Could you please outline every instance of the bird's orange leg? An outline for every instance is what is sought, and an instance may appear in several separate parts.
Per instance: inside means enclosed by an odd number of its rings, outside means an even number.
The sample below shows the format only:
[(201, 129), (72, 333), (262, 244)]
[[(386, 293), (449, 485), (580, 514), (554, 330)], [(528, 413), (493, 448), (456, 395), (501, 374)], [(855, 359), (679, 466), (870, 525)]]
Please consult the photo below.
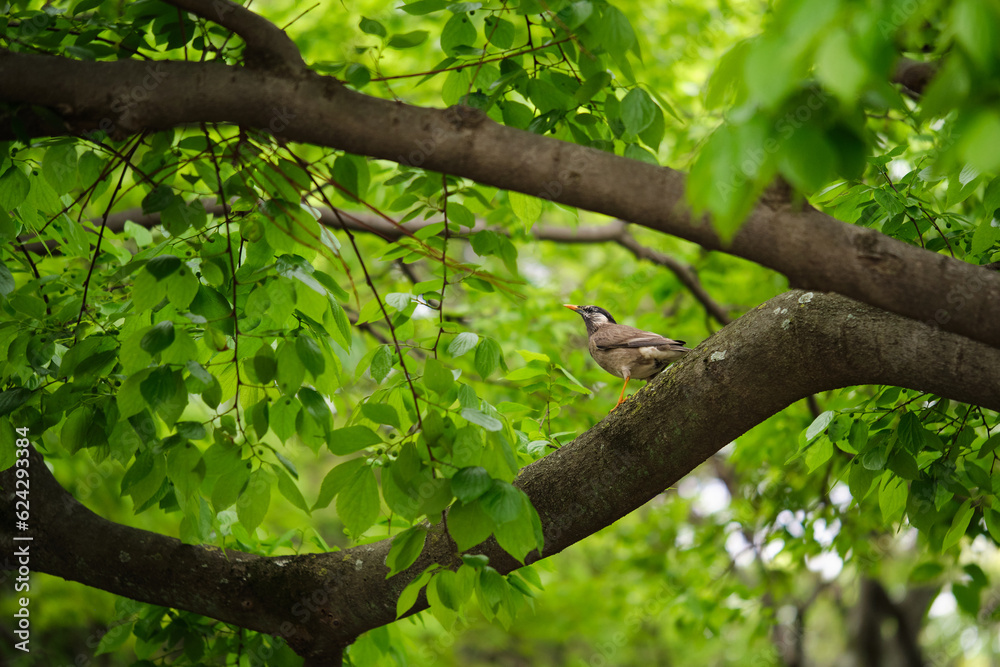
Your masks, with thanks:
[(625, 376), (625, 382), (617, 403), (616, 404), (613, 409), (617, 408), (624, 400), (624, 394), (631, 376)]

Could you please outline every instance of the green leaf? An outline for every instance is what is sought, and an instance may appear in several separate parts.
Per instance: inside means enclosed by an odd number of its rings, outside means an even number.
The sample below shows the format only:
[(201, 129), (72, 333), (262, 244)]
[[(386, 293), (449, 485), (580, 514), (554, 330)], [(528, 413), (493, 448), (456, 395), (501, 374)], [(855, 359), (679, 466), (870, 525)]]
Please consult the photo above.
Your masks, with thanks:
[(349, 479), (361, 468), (367, 465), (364, 458), (355, 458), (339, 465), (330, 470), (323, 479), (317, 502), (313, 505), (313, 510), (320, 509), (327, 507), (333, 499), (344, 487)]
[(782, 173), (794, 185), (805, 192), (811, 192), (820, 188), (832, 177), (831, 167), (837, 163), (837, 155), (824, 133), (815, 127), (807, 124), (800, 127), (783, 143), (779, 153), (779, 163)]
[(451, 487), (455, 497), (464, 503), (469, 503), (478, 498), (491, 489), (493, 481), (489, 474), (484, 468), (477, 466), (461, 468), (451, 479)]
[(154, 355), (166, 349), (174, 342), (175, 338), (174, 324), (169, 319), (156, 324), (147, 331), (143, 336), (140, 342), (140, 347), (150, 355)]
[(146, 195), (142, 201), (142, 210), (144, 214), (156, 213), (164, 210), (177, 196), (169, 185), (161, 185), (157, 186)]
[(121, 485), (121, 491), (123, 495), (128, 493), (132, 487), (146, 477), (154, 469), (154, 455), (148, 450), (137, 455), (133, 463), (126, 471), (122, 478)]
[(475, 365), (477, 373), (485, 380), (496, 370), (498, 366), (504, 364), (502, 351), (498, 343), (491, 338), (482, 338), (477, 346), (475, 360)]
[(536, 197), (534, 197), (513, 191), (508, 191), (508, 199), (511, 205), (511, 209), (524, 226), (525, 230), (530, 230), (533, 225), (541, 215), (542, 209), (542, 201)]
[(380, 384), (391, 371), (393, 360), (392, 348), (387, 345), (381, 345), (375, 353), (372, 359), (370, 367), (371, 378)]
[(860, 419), (854, 421), (851, 425), (847, 440), (857, 453), (863, 451), (868, 441), (868, 427), (867, 423)]
[(609, 72), (602, 70), (590, 75), (579, 89), (574, 93), (574, 99), (580, 104), (585, 104), (612, 81), (612, 77)]
[(530, 515), (525, 511), (514, 519), (497, 525), (494, 532), (498, 544), (519, 562), (524, 563), (526, 555), (536, 547), (536, 536)]
[(501, 49), (508, 49), (513, 46), (515, 35), (515, 28), (512, 23), (504, 19), (493, 16), (488, 16), (484, 21), (484, 35), (491, 44)]
[(175, 273), (168, 278), (167, 283), (166, 295), (177, 311), (182, 313), (188, 310), (199, 289), (200, 282), (188, 266), (182, 265)]
[(897, 436), (899, 440), (910, 452), (915, 453), (919, 452), (923, 448), (924, 442), (924, 429), (919, 418), (913, 412), (906, 412), (900, 418), (897, 428)]
[(0, 263), (0, 295), (7, 296), (16, 288), (16, 283), (9, 269), (4, 265)]
[[(429, 32), (425, 30), (418, 30), (410, 32), (392, 35), (387, 44), (390, 48), (401, 50), (416, 47), (423, 43), (429, 35)], [(412, 3), (414, 4), (404, 6), (402, 10), (407, 11), (413, 6), (422, 3)]]
[(23, 203), (27, 199), (31, 186), (30, 182), (27, 177), (17, 165), (8, 168), (0, 178), (0, 209), (7, 211), (15, 209)]
[[(886, 463), (888, 458), (888, 447), (886, 444), (886, 437), (876, 439), (872, 439), (860, 456), (862, 465), (867, 469), (875, 471), (884, 469)], [(885, 431), (875, 434), (885, 436)]]
[(488, 566), (479, 571), (477, 594), (481, 594), (480, 605), (495, 612), (506, 596), (506, 582), (503, 576), (498, 573), (494, 568)]
[(429, 357), (425, 365), (424, 379), (424, 383), (427, 388), (442, 396), (454, 385), (454, 378), (452, 374), (441, 362), (434, 358)]
[[(156, 408), (161, 404), (169, 402), (178, 390), (178, 386), (174, 374), (169, 367), (161, 366), (152, 370), (139, 385), (140, 393), (151, 407)], [(183, 382), (180, 387), (183, 389)]]
[(1000, 37), (997, 33), (995, 11), (991, 5), (983, 0), (960, 0), (953, 5), (951, 20), (956, 40), (964, 49), (966, 54), (984, 71), (989, 71), (995, 56), (994, 46)]
[(337, 495), (337, 512), (348, 531), (354, 538), (358, 538), (366, 530), (373, 525), (379, 514), (380, 504), (378, 488), (374, 474), (370, 466), (364, 465), (356, 470), (346, 481), (343, 487)]
[(408, 293), (393, 292), (385, 295), (385, 303), (401, 313), (406, 310), (414, 300), (412, 294)]
[(252, 361), (252, 366), (257, 383), (264, 384), (268, 384), (274, 379), (277, 372), (277, 359), (274, 351), (268, 344), (264, 344), (259, 348)]
[(382, 403), (375, 403), (368, 401), (361, 406), (361, 413), (368, 419), (380, 424), (384, 424), (392, 426), (399, 430), (400, 426), (399, 416), (395, 408), (390, 405)]
[(957, 545), (961, 538), (965, 535), (974, 514), (974, 510), (971, 499), (967, 499), (959, 508), (955, 514), (952, 523), (941, 544), (940, 551), (945, 552)]
[(468, 554), (462, 554), (461, 559), (465, 565), (477, 570), (481, 569), (489, 565), (489, 557), (481, 554), (466, 555)]
[(981, 588), (977, 586), (955, 583), (953, 583), (951, 589), (953, 595), (959, 608), (970, 616), (977, 617), (980, 611), (980, 600)]
[(493, 530), (493, 522), (477, 500), (467, 504), (457, 501), (448, 512), (446, 520), (448, 531), (460, 551), (465, 551), (479, 544), (489, 537)]
[(366, 426), (356, 425), (330, 431), (328, 441), (328, 447), (332, 453), (341, 456), (353, 453), (367, 447), (381, 443), (382, 439), (376, 433)]
[(359, 198), (365, 196), (369, 180), (367, 163), (357, 156), (346, 153), (337, 157), (334, 163), (333, 175), (336, 181), (349, 192)]
[(819, 80), (843, 100), (853, 102), (861, 92), (868, 78), (869, 68), (856, 52), (851, 37), (846, 30), (838, 29), (822, 41), (816, 56), (816, 70)]
[(987, 509), (984, 513), (987, 529), (991, 537), (996, 544), (1000, 544), (1000, 513), (992, 509)]
[(516, 519), (521, 512), (524, 500), (522, 492), (506, 482), (494, 479), (491, 487), (482, 497), (479, 501), (485, 511), (497, 525)]
[(321, 349), (318, 343), (312, 338), (305, 334), (301, 334), (296, 338), (295, 347), (297, 353), (304, 367), (315, 377), (319, 377), (325, 370), (325, 360)]
[(271, 485), (269, 476), (263, 469), (259, 468), (250, 474), (247, 484), (237, 501), (237, 516), (240, 522), (251, 536), (265, 517), (269, 505)]
[(25, 403), (32, 394), (31, 390), (21, 387), (14, 388), (0, 392), (0, 417), (4, 417), (10, 414)]
[(940, 563), (934, 562), (925, 562), (914, 567), (909, 576), (909, 580), (914, 583), (925, 583), (933, 580), (942, 574), (944, 568)]
[(835, 416), (835, 413), (831, 411), (826, 411), (817, 416), (806, 430), (806, 440), (811, 441), (826, 429)]
[(461, 411), (461, 416), (470, 422), (478, 425), (488, 431), (499, 431), (504, 427), (501, 421), (480, 411), (473, 408), (463, 408)]
[(177, 434), (186, 439), (193, 440), (200, 440), (206, 437), (207, 431), (202, 423), (190, 421), (176, 422), (175, 427)]
[(296, 345), (286, 341), (280, 346), (277, 355), (276, 377), (280, 391), (287, 396), (296, 394), (301, 386), (305, 376), (305, 368), (296, 350)]
[(386, 37), (387, 32), (384, 26), (376, 20), (370, 19), (362, 16), (359, 26), (362, 32), (380, 37)]
[(60, 432), (60, 438), (62, 445), (72, 453), (76, 452), (89, 444), (87, 437), (92, 422), (93, 414), (90, 408), (83, 406), (78, 406), (67, 417)]
[(904, 480), (887, 474), (879, 490), (879, 503), (884, 522), (890, 524), (900, 520), (905, 509), (908, 490)]
[(190, 306), (190, 312), (200, 316), (207, 322), (215, 322), (221, 320), (228, 320), (229, 329), (227, 333), (231, 331), (232, 325), (232, 307), (227, 298), (214, 288), (201, 284)]
[(128, 639), (132, 636), (135, 621), (124, 622), (109, 628), (101, 637), (94, 654), (96, 656), (107, 654), (117, 653)]
[(889, 469), (902, 478), (908, 480), (915, 480), (919, 475), (919, 471), (916, 460), (911, 453), (903, 449), (895, 449), (887, 462)]
[(462, 605), (472, 592), (471, 586), (463, 587), (458, 573), (450, 570), (442, 570), (435, 575), (428, 589), (429, 594), (432, 589), (443, 606), (454, 611), (459, 611)]
[(50, 147), (46, 150), (42, 160), (42, 174), (57, 195), (67, 194), (77, 183), (78, 160), (74, 144), (60, 144)]
[(634, 135), (638, 135), (652, 123), (658, 110), (656, 104), (645, 90), (637, 87), (629, 91), (621, 102), (621, 117), (627, 132)]
[(994, 215), (991, 210), (986, 217), (977, 227), (974, 233), (972, 241), (972, 253), (977, 254), (984, 253), (993, 247), (1000, 239), (1000, 221)]
[(479, 338), (477, 334), (469, 332), (462, 332), (455, 337), (448, 346), (448, 354), (453, 357), (458, 357), (463, 355), (467, 352), (475, 347), (479, 343)]
[(301, 387), (298, 393), (298, 397), (307, 414), (321, 427), (324, 433), (329, 429), (330, 409), (325, 400), (318, 392), (309, 387)]
[(278, 488), (282, 495), (294, 505), (308, 514), (310, 509), (298, 486), (292, 478), (283, 470), (279, 468), (274, 468), (274, 472), (277, 477)]
[(624, 56), (625, 52), (633, 48), (636, 42), (635, 32), (628, 19), (618, 8), (609, 5), (604, 7), (603, 14), (600, 18), (595, 16), (587, 23), (588, 27), (593, 26), (595, 40), (606, 48), (610, 52), (620, 57)]
[(413, 580), (405, 587), (397, 601), (396, 606), (396, 617), (399, 618), (412, 608), (418, 598), (420, 590), (431, 580), (433, 568), (434, 569), (440, 566), (432, 564), (418, 577)]
[(806, 452), (804, 459), (809, 473), (811, 473), (829, 460), (833, 454), (834, 449), (833, 444), (829, 439), (824, 437), (813, 442)]
[(418, 525), (410, 528), (397, 535), (393, 540), (392, 545), (386, 558), (386, 564), (390, 570), (386, 577), (386, 579), (408, 568), (416, 561), (423, 549), (427, 533), (427, 528)]
[(459, 47), (475, 45), (477, 38), (477, 32), (469, 16), (463, 12), (452, 16), (445, 25), (442, 30), (440, 41), (441, 47), (445, 54), (450, 56), (461, 55), (455, 50)]
[(984, 442), (979, 451), (976, 458), (984, 458), (1000, 446), (1000, 433), (995, 433)]
[(452, 4), (452, 0), (417, 0), (413, 2), (407, 2), (399, 8), (405, 12), (412, 15), (423, 15), (443, 10)]
[(132, 298), (133, 304), (137, 312), (142, 312), (151, 309), (161, 302), (166, 295), (167, 287), (166, 283), (158, 280), (147, 270), (139, 272), (136, 276), (131, 294)]

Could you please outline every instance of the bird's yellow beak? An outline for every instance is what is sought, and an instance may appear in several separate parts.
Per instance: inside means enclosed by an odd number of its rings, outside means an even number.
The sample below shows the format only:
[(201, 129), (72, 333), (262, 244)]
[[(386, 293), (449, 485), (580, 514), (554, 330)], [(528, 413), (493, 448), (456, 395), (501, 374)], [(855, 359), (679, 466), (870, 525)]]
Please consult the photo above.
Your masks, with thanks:
[(570, 304), (563, 304), (565, 308), (566, 307), (569, 308), (575, 311), (578, 309), (578, 306)]

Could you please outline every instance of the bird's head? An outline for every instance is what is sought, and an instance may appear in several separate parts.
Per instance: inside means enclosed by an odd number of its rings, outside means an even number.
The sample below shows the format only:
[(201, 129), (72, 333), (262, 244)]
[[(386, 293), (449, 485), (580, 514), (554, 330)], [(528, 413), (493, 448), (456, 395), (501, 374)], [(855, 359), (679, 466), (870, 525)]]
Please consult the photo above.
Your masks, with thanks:
[(573, 310), (581, 315), (587, 327), (588, 335), (601, 326), (608, 323), (616, 324), (616, 321), (608, 311), (600, 307), (592, 305), (586, 305), (580, 306), (569, 304), (564, 304), (564, 306)]

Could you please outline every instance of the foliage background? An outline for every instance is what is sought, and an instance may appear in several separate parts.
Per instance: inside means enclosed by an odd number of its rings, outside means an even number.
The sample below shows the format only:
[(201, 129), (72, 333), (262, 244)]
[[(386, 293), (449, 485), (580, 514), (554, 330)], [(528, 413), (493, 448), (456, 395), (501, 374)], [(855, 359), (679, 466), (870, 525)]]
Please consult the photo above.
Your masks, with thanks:
[[(365, 426), (385, 441), (364, 450), (378, 466), (394, 463), (413, 419), (401, 366), (387, 357), (393, 334), (406, 346), (410, 371), (427, 383), (431, 357), (487, 402), (449, 423), (488, 439), (500, 417), (518, 467), (569, 441), (605, 416), (617, 387), (588, 357), (582, 324), (561, 303), (601, 304), (626, 323), (696, 343), (721, 327), (670, 271), (617, 245), (537, 241), (532, 232), (606, 224), (604, 218), (462, 181), (424, 172), (225, 128), (194, 127), (140, 138), (97, 137), (8, 143), (0, 160), (0, 231), (6, 241), (33, 231), (60, 249), (30, 262), (10, 243), (2, 251), (4, 388), (41, 389), (52, 401), (4, 407), (4, 429), (29, 422), (59, 481), (96, 512), (113, 520), (180, 537), (273, 554), (326, 550), (393, 535), (410, 522), (390, 515), (384, 492), (378, 520), (323, 491), (323, 479), (355, 452), (331, 453), (323, 427)], [(289, 2), (256, 2), (252, 8), (287, 29), (308, 62), (372, 95), (432, 106), (484, 104), (493, 119), (542, 131), (691, 172), (691, 201), (729, 232), (776, 173), (837, 217), (980, 264), (996, 260), (998, 118), (989, 105), (996, 62), (993, 3), (822, 3), (614, 3), (637, 37), (608, 42), (606, 84), (565, 119), (565, 97), (577, 74), (570, 41), (520, 57), (525, 74), (493, 105), (490, 85), (506, 73), (497, 63), (425, 75), (479, 57), (485, 20), (517, 9), (497, 3), (410, 13), (377, 1), (303, 8)], [(919, 593), (931, 608), (919, 640), (931, 664), (990, 665), (1000, 651), (996, 638), (995, 413), (893, 388), (865, 387), (831, 392), (785, 410), (745, 435), (677, 487), (584, 543), (532, 567), (544, 591), (528, 585), (504, 613), (470, 602), (458, 613), (444, 605), (365, 635), (349, 651), (353, 664), (796, 664), (798, 650), (816, 665), (847, 664), (866, 581), (878, 581), (897, 601)], [(36, 654), (0, 653), (17, 664), (114, 664), (243, 661), (264, 638), (190, 614), (157, 610), (43, 575), (32, 582)], [(4, 23), (3, 46), (103, 59), (117, 57), (116, 44), (146, 40), (149, 59), (239, 57), (223, 30), (201, 25), (219, 52), (201, 50), (158, 3), (12, 3)], [(408, 248), (367, 233), (332, 232), (317, 244), (318, 226), (285, 206), (316, 186), (295, 163), (339, 184), (307, 204), (404, 219), (484, 220), (496, 231)], [(784, 278), (761, 267), (638, 228), (634, 239), (693, 268), (706, 290), (732, 318), (789, 288)], [(252, 412), (274, 372), (259, 340), (308, 335), (319, 352), (277, 357), (277, 401), (291, 358), (328, 400), (294, 424), (300, 436), (279, 437), (273, 404), (269, 436), (259, 431)], [(159, 478), (139, 475), (128, 440), (109, 418), (123, 393), (146, 401), (155, 439), (166, 443), (175, 431), (208, 462), (197, 485), (178, 493), (179, 479), (196, 468), (195, 459), (166, 456)], [(227, 399), (240, 385), (246, 412), (228, 423), (207, 401), (192, 399), (182, 416), (172, 413), (178, 394), (126, 383), (143, 369), (181, 364), (196, 358), (216, 374)], [(233, 341), (225, 309), (202, 303), (202, 321), (185, 319), (186, 266), (248, 316), (240, 381), (224, 357)], [(917, 57), (945, 56), (945, 70), (920, 107), (887, 84), (895, 50)], [(166, 229), (129, 225), (102, 238), (105, 255), (95, 265), (87, 231), (109, 209), (160, 212)], [(325, 279), (298, 264), (262, 268), (248, 251), (233, 286), (227, 231), (238, 247), (269, 247), (303, 256)], [(116, 352), (65, 385), (67, 356), (80, 342), (106, 334)], [(196, 202), (213, 200), (221, 175), (249, 215), (230, 221), (204, 215)], [(236, 460), (254, 478), (213, 470), (208, 450), (246, 441)], [(441, 311), (425, 281), (441, 277), (440, 248), (454, 262)], [(651, 122), (613, 109), (638, 89)], [(585, 11), (584, 3), (521, 5), (529, 14)], [(267, 317), (287, 297), (310, 317)], [(250, 504), (232, 504), (246, 482), (265, 487)], [(108, 418), (108, 429), (73, 411), (78, 401)], [(366, 281), (366, 272), (395, 323), (387, 328)], [(556, 24), (532, 27), (532, 46), (560, 32)], [(285, 202), (262, 216), (249, 203), (259, 196)], [(498, 456), (483, 464), (495, 478), (513, 478)], [(524, 16), (517, 15), (511, 45), (527, 43)], [(263, 303), (248, 302), (252, 285), (271, 286)], [(459, 333), (476, 334), (477, 347), (460, 354)], [(395, 416), (359, 408), (366, 401), (395, 408)], [(184, 372), (185, 393), (209, 393)], [(296, 664), (296, 658), (279, 649), (272, 664)], [(781, 121), (799, 117), (799, 126), (785, 138)], [(75, 364), (108, 348), (94, 342)], [(131, 306), (151, 319), (121, 317)], [(928, 493), (932, 512), (913, 505)]]

